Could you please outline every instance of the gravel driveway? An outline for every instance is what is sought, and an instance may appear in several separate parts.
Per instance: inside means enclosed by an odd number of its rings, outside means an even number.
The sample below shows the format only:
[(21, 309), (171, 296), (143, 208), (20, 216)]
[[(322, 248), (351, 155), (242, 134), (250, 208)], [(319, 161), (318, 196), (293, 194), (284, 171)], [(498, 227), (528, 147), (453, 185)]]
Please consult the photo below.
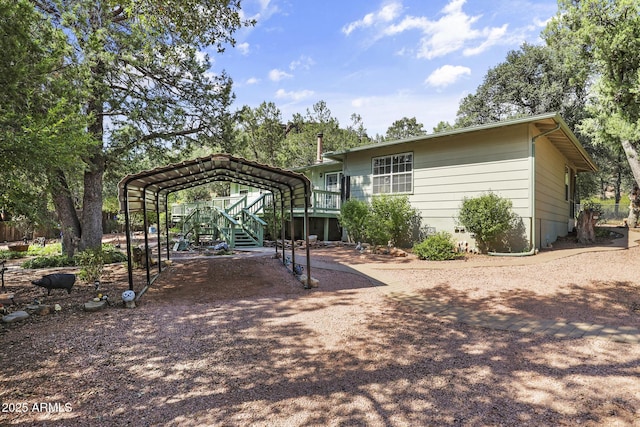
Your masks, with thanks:
[[(271, 255), (192, 259), (178, 262), (156, 282), (135, 310), (113, 307), (91, 314), (72, 308), (92, 295), (90, 287), (75, 289), (71, 296), (53, 293), (48, 302), (64, 301), (62, 312), (3, 326), (0, 335), (0, 425), (103, 426), (204, 426), (213, 425), (304, 426), (533, 425), (640, 426), (640, 346), (596, 338), (559, 339), (543, 335), (490, 330), (427, 315), (389, 296), (395, 291), (489, 312), (640, 327), (640, 247), (625, 250), (584, 252), (575, 255), (506, 260), (479, 256), (443, 264), (411, 259), (360, 255), (347, 248), (319, 249), (312, 251), (313, 262), (333, 269), (313, 268), (313, 276), (320, 280), (320, 287), (306, 291)], [(122, 268), (109, 272), (113, 285), (122, 287), (127, 278)], [(376, 279), (354, 273), (368, 270)]]

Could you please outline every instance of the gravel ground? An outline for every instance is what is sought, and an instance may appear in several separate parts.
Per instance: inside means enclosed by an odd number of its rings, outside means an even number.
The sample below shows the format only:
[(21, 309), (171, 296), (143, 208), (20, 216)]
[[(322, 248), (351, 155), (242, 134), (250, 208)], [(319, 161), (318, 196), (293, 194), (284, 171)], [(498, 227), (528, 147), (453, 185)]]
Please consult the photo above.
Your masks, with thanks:
[[(413, 426), (420, 425), (510, 426), (531, 425), (640, 426), (640, 346), (593, 338), (566, 339), (477, 328), (418, 313), (388, 297), (389, 292), (405, 292), (494, 313), (520, 314), (529, 317), (640, 327), (639, 247), (626, 250), (586, 253), (540, 262), (474, 256), (442, 264), (408, 258), (360, 255), (347, 248), (317, 249), (312, 252), (313, 261), (368, 270), (391, 284), (377, 287), (375, 280), (352, 273), (318, 268), (312, 270), (321, 287), (307, 291), (271, 256), (204, 257), (178, 261), (153, 286), (134, 311), (117, 305), (96, 313), (85, 313), (77, 307), (95, 291), (79, 284), (70, 295), (56, 290), (45, 302), (62, 304), (63, 311), (0, 327), (0, 425), (175, 426), (236, 425), (280, 426), (321, 425)], [(18, 295), (30, 299), (35, 291), (26, 281), (42, 273), (25, 271), (8, 283)], [(103, 291), (114, 293), (127, 287), (124, 268), (111, 266)]]

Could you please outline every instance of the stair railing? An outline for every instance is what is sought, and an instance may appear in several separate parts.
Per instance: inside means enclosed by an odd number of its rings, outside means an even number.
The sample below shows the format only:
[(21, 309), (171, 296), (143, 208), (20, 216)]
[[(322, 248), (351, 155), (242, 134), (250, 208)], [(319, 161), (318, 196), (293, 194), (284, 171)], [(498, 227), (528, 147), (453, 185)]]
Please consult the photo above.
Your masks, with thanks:
[(220, 233), (223, 238), (231, 247), (235, 247), (235, 237), (234, 228), (240, 227), (240, 223), (233, 217), (223, 209), (216, 207), (214, 208), (217, 214), (213, 219), (212, 222), (218, 229)]
[(249, 209), (243, 209), (241, 213), (241, 219), (242, 217), (241, 225), (242, 229), (253, 239), (258, 246), (262, 246), (264, 242), (264, 229), (267, 223), (259, 217), (250, 212)]
[(225, 209), (224, 210), (228, 215), (234, 218), (238, 218), (240, 214), (242, 209), (245, 208), (247, 200), (247, 195), (245, 195), (239, 199), (234, 203), (230, 205)]

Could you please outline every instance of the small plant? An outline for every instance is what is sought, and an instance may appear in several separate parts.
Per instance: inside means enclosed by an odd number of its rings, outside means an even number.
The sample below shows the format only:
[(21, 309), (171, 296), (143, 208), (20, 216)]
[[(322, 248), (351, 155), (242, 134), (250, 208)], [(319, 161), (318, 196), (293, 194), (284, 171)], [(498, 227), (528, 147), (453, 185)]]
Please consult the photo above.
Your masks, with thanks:
[(364, 241), (366, 237), (367, 219), (369, 215), (369, 207), (366, 202), (353, 199), (343, 203), (340, 211), (340, 215), (339, 219), (340, 225), (346, 229), (349, 236), (354, 242), (360, 242)]
[(419, 259), (436, 261), (456, 259), (462, 255), (455, 252), (455, 244), (453, 243), (451, 234), (444, 232), (440, 232), (428, 237), (424, 240), (413, 247), (413, 252)]
[(90, 249), (80, 252), (75, 255), (76, 264), (81, 268), (78, 277), (88, 283), (99, 282), (100, 278), (101, 278), (105, 262), (104, 255), (102, 248), (97, 249)]
[(474, 198), (464, 198), (459, 214), (459, 222), (466, 227), (469, 232), (475, 234), (475, 239), (482, 252), (486, 252), (490, 249), (494, 249), (497, 244), (499, 244), (503, 235), (515, 227), (515, 222), (517, 218), (511, 210), (513, 202), (490, 192), (481, 196)]
[(75, 260), (65, 255), (57, 255), (55, 256), (44, 256), (38, 257), (28, 260), (21, 264), (21, 267), (25, 269), (53, 268), (75, 266)]
[(400, 196), (380, 195), (373, 197), (371, 207), (372, 214), (368, 226), (372, 239), (371, 243), (378, 244), (386, 244), (390, 240), (394, 245), (398, 246), (409, 243), (411, 239), (412, 221), (418, 214), (417, 210), (412, 207), (407, 196)]

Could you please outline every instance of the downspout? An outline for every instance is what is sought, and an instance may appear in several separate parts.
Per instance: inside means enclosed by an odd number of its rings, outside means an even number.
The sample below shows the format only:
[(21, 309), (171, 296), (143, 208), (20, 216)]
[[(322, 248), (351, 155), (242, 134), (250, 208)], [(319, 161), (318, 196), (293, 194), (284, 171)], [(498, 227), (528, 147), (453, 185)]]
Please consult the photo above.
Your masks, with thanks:
[(532, 137), (531, 142), (531, 165), (530, 169), (531, 173), (531, 220), (530, 235), (531, 249), (527, 252), (508, 253), (492, 252), (488, 252), (488, 255), (495, 256), (504, 256), (519, 257), (535, 255), (538, 251), (535, 244), (536, 220), (535, 216), (536, 208), (535, 199), (536, 201), (535, 183), (536, 179), (535, 166), (535, 143), (538, 138), (545, 136), (560, 129), (561, 126), (559, 122), (554, 128), (541, 133)]

